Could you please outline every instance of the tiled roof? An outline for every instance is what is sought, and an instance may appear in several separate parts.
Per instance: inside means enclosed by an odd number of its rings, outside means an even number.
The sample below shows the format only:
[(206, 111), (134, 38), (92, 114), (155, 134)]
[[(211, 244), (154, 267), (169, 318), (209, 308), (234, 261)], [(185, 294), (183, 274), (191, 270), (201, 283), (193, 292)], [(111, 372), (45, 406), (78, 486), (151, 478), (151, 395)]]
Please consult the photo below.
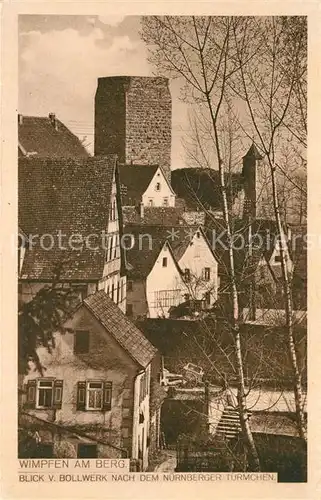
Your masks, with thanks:
[(119, 308), (107, 295), (107, 294), (102, 290), (91, 295), (84, 299), (85, 305), (106, 330), (110, 334), (111, 334), (120, 345), (140, 366), (146, 368), (156, 354), (157, 350), (137, 327), (123, 314)]
[(141, 217), (138, 208), (134, 206), (126, 206), (122, 208), (124, 224), (131, 224), (154, 225), (164, 225), (169, 226), (178, 225), (184, 222), (182, 218), (183, 211), (181, 208), (171, 207), (144, 207), (144, 215), (145, 216)]
[(167, 241), (177, 262), (181, 258), (190, 242), (192, 235), (192, 230), (196, 231), (198, 227), (184, 226), (174, 226), (172, 227), (154, 226), (129, 225), (125, 227), (124, 234), (128, 235), (132, 235), (134, 246), (126, 252), (128, 269), (128, 276), (133, 279), (146, 278), (152, 269), (161, 249), (165, 243)]
[(143, 194), (146, 190), (153, 178), (158, 168), (158, 165), (136, 165), (119, 165), (120, 182), (121, 186), (122, 200), (122, 205), (127, 205), (134, 206), (140, 203)]
[(23, 116), (21, 121), (18, 126), (18, 133), (19, 143), (27, 154), (31, 154), (37, 157), (48, 157), (55, 158), (60, 157), (71, 158), (84, 158), (90, 156), (78, 138), (60, 121), (56, 117), (56, 128), (53, 124), (49, 117), (45, 117)]
[[(65, 263), (60, 279), (71, 279), (94, 280), (101, 278), (104, 264), (105, 251), (101, 242), (101, 232), (107, 229), (112, 182), (116, 164), (116, 157), (112, 155), (104, 158), (62, 159), (19, 158), (19, 225), (27, 235), (34, 235), (31, 248), (26, 253), (21, 274), (21, 279), (51, 279), (54, 267), (58, 264)], [(72, 249), (72, 245), (68, 245), (70, 235), (81, 235), (82, 240), (93, 234), (96, 235), (90, 244), (98, 249), (91, 249), (88, 245), (84, 245), (83, 249)], [(75, 248), (80, 248), (79, 240), (74, 243)], [(50, 247), (52, 240), (54, 244), (50, 250), (43, 247)], [(59, 245), (59, 234), (63, 236)], [(43, 245), (39, 242), (43, 235)]]

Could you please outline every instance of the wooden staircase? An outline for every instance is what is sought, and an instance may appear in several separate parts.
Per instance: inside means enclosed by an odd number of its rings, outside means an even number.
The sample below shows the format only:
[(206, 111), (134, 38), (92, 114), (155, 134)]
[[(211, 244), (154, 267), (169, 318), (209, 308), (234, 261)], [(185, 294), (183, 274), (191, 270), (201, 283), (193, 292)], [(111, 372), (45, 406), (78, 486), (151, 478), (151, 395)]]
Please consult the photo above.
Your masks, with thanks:
[[(226, 406), (220, 420), (217, 426), (215, 436), (219, 440), (229, 440), (234, 438), (238, 435), (241, 430), (241, 426), (238, 412), (235, 408), (231, 406)], [(249, 416), (251, 416), (251, 412), (248, 412)]]

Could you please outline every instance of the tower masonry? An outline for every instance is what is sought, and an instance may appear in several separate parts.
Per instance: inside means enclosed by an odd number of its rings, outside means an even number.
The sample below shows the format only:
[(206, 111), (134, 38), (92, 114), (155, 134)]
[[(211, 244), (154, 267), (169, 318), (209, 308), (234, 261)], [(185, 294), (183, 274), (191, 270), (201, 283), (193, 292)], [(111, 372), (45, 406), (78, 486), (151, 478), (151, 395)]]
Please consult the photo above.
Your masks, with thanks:
[(127, 164), (153, 165), (157, 164), (162, 167), (168, 179), (170, 179), (171, 147), (172, 105), (168, 78), (157, 77), (119, 76), (99, 78), (95, 99), (95, 155), (117, 154), (120, 162)]

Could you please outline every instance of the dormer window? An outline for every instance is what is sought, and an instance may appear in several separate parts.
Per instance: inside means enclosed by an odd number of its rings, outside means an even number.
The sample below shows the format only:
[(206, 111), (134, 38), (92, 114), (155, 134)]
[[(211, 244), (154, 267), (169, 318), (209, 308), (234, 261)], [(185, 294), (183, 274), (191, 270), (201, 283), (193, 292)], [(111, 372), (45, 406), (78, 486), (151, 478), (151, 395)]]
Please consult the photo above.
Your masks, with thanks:
[(160, 191), (161, 189), (161, 184), (162, 183), (158, 182), (157, 181), (155, 189), (156, 191)]

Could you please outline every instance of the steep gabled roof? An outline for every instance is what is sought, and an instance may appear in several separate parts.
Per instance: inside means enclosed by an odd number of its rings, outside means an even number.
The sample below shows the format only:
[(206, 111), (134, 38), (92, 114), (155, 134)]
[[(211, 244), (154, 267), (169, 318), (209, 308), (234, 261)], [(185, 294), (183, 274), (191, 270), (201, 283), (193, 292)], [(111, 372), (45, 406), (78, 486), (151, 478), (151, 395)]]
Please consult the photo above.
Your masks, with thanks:
[(29, 116), (23, 116), (18, 125), (18, 136), (20, 148), (23, 155), (31, 154), (37, 157), (46, 157), (55, 158), (59, 157), (70, 158), (87, 158), (89, 154), (76, 136), (58, 119), (54, 118), (56, 126), (53, 125), (53, 121), (49, 117)]
[[(144, 193), (148, 187), (159, 167), (158, 165), (124, 165), (120, 164), (119, 169), (122, 198), (122, 204), (125, 205), (134, 206), (139, 204)], [(165, 174), (164, 176), (166, 180)]]
[[(105, 258), (105, 251), (102, 244), (102, 234), (107, 228), (113, 177), (116, 169), (116, 156), (110, 155), (109, 157), (76, 159), (53, 159), (19, 158), (19, 225), (29, 238), (33, 236), (25, 256), (20, 278), (40, 280), (51, 279), (53, 270), (57, 264), (64, 264), (60, 279), (96, 280), (102, 277)], [(81, 237), (83, 242), (92, 234), (91, 247), (85, 243), (82, 249), (77, 234)], [(67, 244), (72, 234), (74, 239), (71, 245)], [(61, 237), (59, 245), (59, 234)]]
[(144, 335), (122, 312), (119, 308), (107, 295), (102, 289), (84, 299), (83, 303), (107, 331), (131, 357), (134, 361), (144, 368), (150, 363), (156, 354), (157, 350)]
[(129, 277), (136, 279), (145, 279), (151, 271), (158, 256), (166, 241), (167, 242), (173, 255), (176, 265), (185, 252), (195, 233), (200, 228), (197, 226), (182, 225), (169, 227), (163, 226), (127, 225), (123, 233), (127, 235), (132, 235), (133, 247), (126, 252), (127, 258), (127, 263), (129, 267)]

